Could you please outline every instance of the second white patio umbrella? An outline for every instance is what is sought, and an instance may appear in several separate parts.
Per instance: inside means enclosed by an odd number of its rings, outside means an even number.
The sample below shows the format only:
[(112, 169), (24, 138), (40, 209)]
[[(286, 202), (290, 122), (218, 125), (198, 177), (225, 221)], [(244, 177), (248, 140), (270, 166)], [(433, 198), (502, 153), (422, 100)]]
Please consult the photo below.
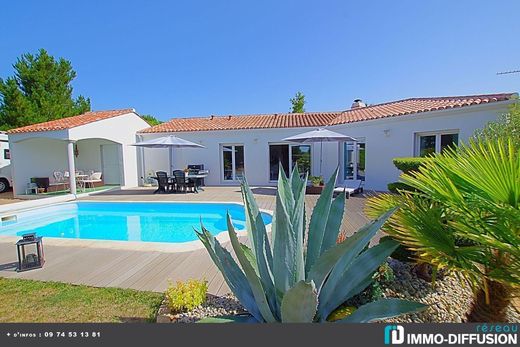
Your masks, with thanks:
[(322, 173), (322, 156), (323, 142), (332, 142), (351, 141), (356, 142), (357, 140), (350, 136), (345, 135), (322, 128), (320, 128), (315, 130), (296, 135), (282, 139), (286, 141), (298, 143), (320, 143), (320, 177)]
[(169, 148), (170, 174), (173, 172), (173, 148), (205, 148), (204, 146), (184, 139), (178, 137), (173, 135), (169, 135), (162, 137), (153, 139), (140, 142), (133, 144), (133, 146), (143, 147), (148, 148)]

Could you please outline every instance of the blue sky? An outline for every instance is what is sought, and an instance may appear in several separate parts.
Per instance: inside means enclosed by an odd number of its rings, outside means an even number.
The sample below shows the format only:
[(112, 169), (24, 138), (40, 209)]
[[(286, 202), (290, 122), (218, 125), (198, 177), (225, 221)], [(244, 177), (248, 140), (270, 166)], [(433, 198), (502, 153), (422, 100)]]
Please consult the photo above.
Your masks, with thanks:
[(12, 75), (12, 62), (23, 53), (45, 48), (53, 55), (70, 59), (78, 75), (73, 84), (75, 93), (91, 97), (93, 110), (133, 107), (141, 114), (152, 114), (163, 120), (173, 117), (280, 112), (289, 111), (289, 99), (299, 90), (307, 96), (306, 111), (346, 110), (355, 98), (375, 103), (416, 96), (434, 96), (519, 91), (520, 74), (497, 76), (498, 71), (520, 69), (520, 26), (518, 20), (520, 1), (295, 1), (50, 1), (12, 1), (3, 3), (0, 25), (0, 78)]

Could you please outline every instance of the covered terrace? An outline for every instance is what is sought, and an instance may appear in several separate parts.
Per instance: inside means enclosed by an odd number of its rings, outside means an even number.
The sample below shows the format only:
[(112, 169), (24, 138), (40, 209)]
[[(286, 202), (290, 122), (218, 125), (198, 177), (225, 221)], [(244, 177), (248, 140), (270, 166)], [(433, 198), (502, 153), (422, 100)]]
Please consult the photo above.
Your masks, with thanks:
[(112, 185), (124, 187), (134, 187), (138, 185), (138, 158), (136, 148), (130, 145), (136, 141), (136, 132), (149, 126), (133, 109), (91, 112), (80, 115), (14, 129), (9, 132), (14, 195), (19, 196), (37, 193), (28, 188), (34, 188), (34, 183), (40, 185), (49, 185), (46, 191), (61, 190), (76, 194), (88, 187), (103, 185)]

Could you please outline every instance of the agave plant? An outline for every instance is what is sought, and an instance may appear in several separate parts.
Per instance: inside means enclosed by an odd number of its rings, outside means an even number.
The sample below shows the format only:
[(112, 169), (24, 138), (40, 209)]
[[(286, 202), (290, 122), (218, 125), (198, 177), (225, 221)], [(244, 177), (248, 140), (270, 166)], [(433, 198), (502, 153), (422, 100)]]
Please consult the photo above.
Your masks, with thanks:
[(419, 259), (433, 265), (435, 269), (449, 269), (466, 280), (478, 291), (468, 319), (472, 321), (504, 321), (506, 310), (510, 303), (513, 294), (520, 286), (520, 159), (519, 150), (512, 140), (493, 139), (481, 142), (471, 142), (446, 151), (433, 157), (416, 172), (402, 175), (402, 181), (417, 191), (413, 192), (403, 192), (399, 195), (380, 195), (369, 200), (366, 211), (369, 216), (377, 216), (399, 205), (399, 209), (382, 228), (416, 253)]
[[(399, 244), (391, 240), (368, 249), (369, 242), (393, 212), (388, 212), (340, 243), (336, 243), (343, 217), (345, 202), (345, 192), (333, 199), (333, 191), (338, 169), (324, 188), (313, 211), (307, 233), (305, 211), (305, 192), (307, 177), (302, 179), (296, 167), (289, 179), (280, 168), (275, 210), (270, 238), (250, 188), (245, 180), (241, 185), (246, 217), (247, 234), (251, 246), (240, 243), (228, 214), (227, 218), (229, 238), (238, 263), (204, 226), (197, 233), (233, 293), (250, 314), (252, 320), (259, 322), (325, 322), (332, 312), (350, 298), (359, 293), (373, 282), (372, 275)], [(369, 322), (424, 309), (424, 304), (398, 299), (382, 299), (361, 306), (339, 322)]]

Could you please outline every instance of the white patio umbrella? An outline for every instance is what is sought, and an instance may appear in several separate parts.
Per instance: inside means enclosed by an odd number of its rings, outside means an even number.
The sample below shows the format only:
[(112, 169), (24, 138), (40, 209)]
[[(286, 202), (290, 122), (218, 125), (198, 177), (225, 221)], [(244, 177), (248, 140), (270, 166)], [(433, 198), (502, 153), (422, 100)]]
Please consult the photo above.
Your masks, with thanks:
[(153, 139), (140, 142), (133, 144), (133, 146), (143, 147), (150, 148), (169, 148), (170, 173), (173, 172), (173, 148), (205, 148), (204, 146), (178, 137), (173, 135), (169, 135), (162, 137)]
[(298, 143), (320, 143), (320, 177), (322, 173), (322, 154), (323, 142), (332, 142), (351, 141), (356, 142), (357, 140), (355, 138), (335, 132), (322, 128), (289, 137), (283, 139), (283, 141), (286, 141)]

